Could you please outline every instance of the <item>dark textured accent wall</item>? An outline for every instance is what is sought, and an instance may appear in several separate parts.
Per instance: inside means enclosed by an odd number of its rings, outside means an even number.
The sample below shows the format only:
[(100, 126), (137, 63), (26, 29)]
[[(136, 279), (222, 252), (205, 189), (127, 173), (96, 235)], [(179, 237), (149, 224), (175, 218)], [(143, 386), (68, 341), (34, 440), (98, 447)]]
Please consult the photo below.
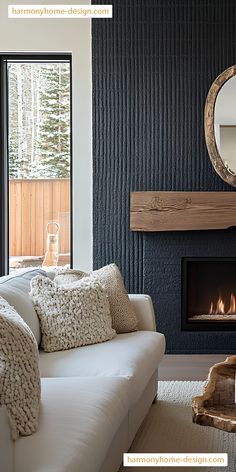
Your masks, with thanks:
[[(198, 232), (144, 233), (130, 233), (129, 228), (129, 191), (141, 190), (220, 191), (233, 191), (215, 173), (209, 160), (204, 140), (203, 113), (206, 96), (211, 83), (222, 71), (236, 62), (236, 0), (113, 0), (113, 19), (93, 20), (92, 32), (93, 82), (93, 140), (94, 268), (113, 261), (117, 262), (123, 272), (128, 291), (149, 293), (154, 300), (158, 329), (166, 334), (167, 352), (234, 352), (236, 345), (236, 332), (213, 333), (181, 332), (181, 258), (186, 256), (236, 256), (236, 230)], [(110, 0), (105, 0), (102, 4), (109, 4)]]

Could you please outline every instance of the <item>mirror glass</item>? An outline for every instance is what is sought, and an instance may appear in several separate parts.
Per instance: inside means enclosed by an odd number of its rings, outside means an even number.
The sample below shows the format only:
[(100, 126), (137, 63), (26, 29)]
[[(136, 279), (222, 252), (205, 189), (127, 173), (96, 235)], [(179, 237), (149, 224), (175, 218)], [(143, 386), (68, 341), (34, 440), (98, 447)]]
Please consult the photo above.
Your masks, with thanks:
[(214, 130), (216, 145), (222, 160), (229, 172), (236, 175), (236, 108), (235, 104), (236, 90), (236, 76), (233, 76), (226, 82), (222, 86), (218, 93), (215, 104), (214, 119)]
[(233, 65), (224, 71), (215, 79), (210, 88), (206, 99), (204, 121), (206, 143), (210, 159), (213, 166), (218, 175), (226, 182), (236, 188), (236, 108), (235, 104), (236, 90), (236, 65)]

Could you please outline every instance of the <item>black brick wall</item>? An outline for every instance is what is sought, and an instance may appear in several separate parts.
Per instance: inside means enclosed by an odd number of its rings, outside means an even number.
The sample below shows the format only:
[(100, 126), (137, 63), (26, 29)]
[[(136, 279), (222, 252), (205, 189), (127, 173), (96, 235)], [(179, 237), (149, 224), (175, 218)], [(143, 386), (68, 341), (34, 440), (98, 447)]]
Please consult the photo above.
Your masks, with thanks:
[(210, 163), (205, 144), (203, 126), (203, 113), (205, 100), (209, 87), (216, 76), (229, 66), (236, 63), (236, 0), (113, 0), (113, 19), (93, 19), (92, 34), (93, 68), (93, 97), (94, 247), (94, 268), (115, 261), (123, 272), (128, 290), (132, 292), (146, 292), (152, 296), (156, 312), (158, 329), (166, 334), (168, 352), (234, 352), (236, 344), (236, 333), (197, 333), (181, 332), (181, 257), (186, 256), (236, 256), (236, 230), (198, 232), (154, 233), (130, 233), (129, 228), (129, 194), (133, 190), (234, 191), (217, 176)]

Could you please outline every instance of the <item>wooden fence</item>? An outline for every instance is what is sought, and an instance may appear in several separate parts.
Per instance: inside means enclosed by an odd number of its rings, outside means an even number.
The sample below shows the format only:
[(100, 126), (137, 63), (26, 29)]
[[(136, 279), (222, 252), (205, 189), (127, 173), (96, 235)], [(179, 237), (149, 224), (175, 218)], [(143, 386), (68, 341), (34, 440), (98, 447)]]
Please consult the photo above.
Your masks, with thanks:
[(41, 256), (45, 254), (46, 246), (46, 226), (49, 221), (55, 221), (59, 223), (60, 227), (59, 239), (60, 243), (59, 253), (68, 254), (70, 251), (70, 180), (66, 179), (40, 180), (10, 180), (9, 185), (9, 252), (10, 256)]

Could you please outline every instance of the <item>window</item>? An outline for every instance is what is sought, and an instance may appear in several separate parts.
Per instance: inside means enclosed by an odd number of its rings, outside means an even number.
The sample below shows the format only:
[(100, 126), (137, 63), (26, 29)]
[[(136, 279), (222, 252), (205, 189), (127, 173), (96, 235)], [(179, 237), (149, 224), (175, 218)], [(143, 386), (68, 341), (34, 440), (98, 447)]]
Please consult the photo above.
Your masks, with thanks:
[(2, 226), (1, 237), (2, 249), (1, 274), (20, 268), (32, 266), (71, 266), (71, 174), (71, 59), (69, 55), (41, 56), (43, 55), (28, 56), (10, 55), (1, 57), (1, 85), (0, 89), (1, 105), (1, 190), (2, 194), (1, 217)]

